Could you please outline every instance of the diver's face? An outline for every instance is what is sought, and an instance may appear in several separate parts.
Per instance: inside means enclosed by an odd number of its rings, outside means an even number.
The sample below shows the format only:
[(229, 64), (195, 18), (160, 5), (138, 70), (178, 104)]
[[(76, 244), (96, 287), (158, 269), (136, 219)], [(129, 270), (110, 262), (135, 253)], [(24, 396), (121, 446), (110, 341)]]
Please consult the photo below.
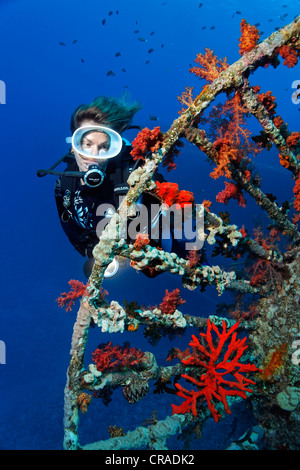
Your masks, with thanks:
[[(109, 149), (110, 142), (110, 138), (106, 133), (98, 131), (90, 131), (84, 135), (81, 142), (81, 146), (84, 151), (89, 153), (92, 157), (87, 157), (79, 153), (74, 149), (73, 149), (76, 161), (80, 171), (87, 171), (89, 166), (96, 163), (99, 167), (106, 166), (106, 160), (100, 161), (97, 158), (93, 159), (93, 156), (97, 157), (99, 155), (99, 151), (102, 150), (102, 153)], [(91, 125), (97, 125), (97, 123), (90, 121), (84, 121), (81, 125), (81, 127)]]

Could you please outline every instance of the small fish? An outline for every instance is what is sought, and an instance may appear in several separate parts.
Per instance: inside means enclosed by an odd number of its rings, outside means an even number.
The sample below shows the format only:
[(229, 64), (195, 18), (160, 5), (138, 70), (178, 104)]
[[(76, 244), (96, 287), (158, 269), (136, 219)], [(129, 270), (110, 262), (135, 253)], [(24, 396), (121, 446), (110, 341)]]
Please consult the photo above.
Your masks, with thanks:
[(197, 7), (201, 8), (203, 5), (203, 3), (199, 3), (199, 6)]
[(109, 11), (108, 14), (108, 16), (111, 16), (113, 13), (113, 11)]
[(150, 36), (153, 36), (155, 33), (153, 30), (150, 34)]
[(286, 8), (288, 6), (285, 4), (281, 6), (284, 8)]
[(148, 53), (152, 53), (154, 50), (155, 49), (151, 48), (148, 50)]
[(75, 38), (72, 42), (72, 44), (74, 44), (78, 42), (77, 38), (76, 40)]
[(143, 37), (139, 37), (138, 40), (142, 42), (148, 42), (146, 41), (148, 40)]
[(213, 30), (215, 29), (215, 26), (211, 26), (210, 29)]
[(164, 46), (164, 44), (161, 44), (162, 49)]
[(205, 30), (206, 28), (206, 26), (204, 26), (203, 25), (202, 30)]
[(62, 46), (66, 46), (67, 45), (63, 42), (58, 42), (58, 44)]
[(273, 22), (273, 19), (272, 18), (267, 21), (272, 22)]
[(146, 63), (144, 64), (149, 64), (151, 62), (148, 60), (144, 62)]
[(288, 16), (288, 13), (285, 14), (281, 16), (284, 18)]
[(264, 35), (264, 31), (260, 31), (259, 33), (261, 36)]
[(125, 73), (127, 71), (125, 70), (127, 69), (123, 68), (120, 70)]
[(120, 54), (122, 53), (118, 52), (116, 54), (115, 52), (115, 57), (118, 57), (122, 55)]
[(84, 63), (84, 59), (82, 58), (81, 57), (81, 62)]
[(260, 25), (259, 21), (258, 23), (255, 23), (254, 26), (256, 27), (260, 26)]
[(106, 21), (105, 17), (103, 20), (102, 18), (102, 25), (105, 25)]
[(115, 13), (118, 15), (119, 13), (119, 11), (117, 9)]
[(234, 12), (237, 14), (241, 14), (243, 12), (239, 11)]
[(279, 27), (276, 27), (274, 28), (276, 32), (277, 31), (281, 28)]
[(111, 70), (109, 70), (106, 74), (106, 76), (115, 76), (115, 73)]
[(151, 115), (150, 113), (149, 118), (151, 121), (157, 121), (158, 119), (158, 117), (154, 115)]
[(139, 33), (139, 30), (135, 30), (134, 33), (135, 34)]

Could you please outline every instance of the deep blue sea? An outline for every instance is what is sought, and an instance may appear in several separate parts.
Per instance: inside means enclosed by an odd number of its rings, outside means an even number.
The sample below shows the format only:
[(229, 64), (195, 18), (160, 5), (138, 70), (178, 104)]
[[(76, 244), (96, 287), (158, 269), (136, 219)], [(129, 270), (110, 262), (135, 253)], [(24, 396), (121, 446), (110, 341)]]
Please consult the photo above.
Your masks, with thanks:
[[(69, 150), (65, 140), (70, 134), (69, 124), (71, 113), (79, 104), (91, 102), (98, 95), (119, 96), (126, 90), (144, 106), (136, 115), (133, 124), (151, 128), (159, 125), (162, 131), (168, 130), (182, 106), (177, 99), (188, 85), (193, 87), (195, 97), (206, 83), (189, 72), (197, 54), (210, 47), (220, 59), (226, 57), (230, 64), (240, 58), (238, 47), (241, 18), (252, 24), (258, 23), (263, 39), (279, 28), (291, 22), (300, 11), (300, 2), (295, 0), (236, 1), (156, 0), (84, 0), (0, 0), (0, 67), (1, 93), (0, 122), (2, 174), (1, 193), (1, 283), (0, 338), (6, 345), (6, 364), (0, 364), (0, 450), (61, 450), (63, 441), (63, 402), (72, 333), (78, 305), (69, 313), (58, 307), (56, 300), (60, 293), (67, 290), (70, 278), (86, 282), (83, 272), (84, 259), (72, 247), (60, 226), (54, 198), (55, 176), (38, 178), (35, 170), (50, 166)], [(103, 287), (109, 291), (109, 300), (134, 301), (151, 306), (160, 304), (166, 290), (178, 287), (186, 302), (180, 309), (185, 313), (201, 316), (214, 315), (217, 302), (233, 300), (230, 293), (220, 298), (213, 287), (204, 292), (183, 289), (180, 277), (166, 272), (152, 280), (128, 267), (113, 278), (104, 281)], [(177, 160), (177, 169), (169, 173), (161, 170), (167, 179), (194, 193), (197, 202), (207, 199), (213, 201), (212, 212), (228, 210), (231, 215), (231, 222), (249, 229), (266, 222), (263, 213), (246, 194), (247, 208), (241, 208), (234, 199), (226, 206), (215, 201), (215, 196), (223, 187), (224, 179), (214, 180), (209, 177), (212, 167), (202, 153), (187, 142)], [(108, 425), (122, 426), (127, 432), (141, 425), (155, 410), (160, 420), (170, 415), (173, 396), (153, 394), (152, 384), (149, 394), (135, 405), (128, 405), (120, 389), (114, 391), (109, 407), (94, 399), (87, 414), (80, 416), (80, 443), (84, 444), (109, 437)], [(299, 131), (300, 104), (292, 103), (293, 81), (300, 80), (299, 63), (297, 67), (259, 68), (250, 78), (251, 85), (260, 85), (262, 91), (272, 90), (278, 103), (277, 112), (288, 124), (290, 131)], [(200, 440), (192, 439), (190, 449), (223, 450), (255, 422), (246, 401), (232, 408), (232, 414), (217, 424), (211, 418), (207, 422)], [(90, 334), (86, 360), (99, 343), (111, 340), (116, 345), (128, 340), (132, 346), (154, 352), (159, 364), (166, 365), (167, 352), (173, 347), (187, 348), (191, 331), (178, 338), (164, 338), (155, 346), (149, 344), (140, 327), (139, 332), (107, 335), (94, 328)], [(279, 165), (277, 149), (273, 146), (269, 153), (265, 150), (256, 157), (255, 163), (262, 177), (262, 190), (276, 195), (280, 202), (293, 198), (291, 176)], [(173, 437), (169, 442), (169, 449), (181, 450), (184, 442)], [(252, 117), (248, 124), (255, 134), (260, 132), (259, 126)], [(130, 139), (136, 137), (134, 133), (125, 135)]]

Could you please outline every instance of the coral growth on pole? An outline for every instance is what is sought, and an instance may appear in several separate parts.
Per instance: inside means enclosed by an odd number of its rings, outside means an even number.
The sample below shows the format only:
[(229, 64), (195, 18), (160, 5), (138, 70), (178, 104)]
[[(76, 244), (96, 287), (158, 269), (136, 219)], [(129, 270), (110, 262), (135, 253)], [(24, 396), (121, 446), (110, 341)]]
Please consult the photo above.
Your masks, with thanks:
[[(299, 371), (293, 348), (299, 334), (300, 240), (299, 222), (300, 218), (300, 132), (289, 130), (284, 117), (278, 114), (276, 98), (270, 90), (261, 90), (260, 85), (250, 86), (249, 77), (259, 67), (296, 66), (300, 51), (300, 16), (292, 22), (261, 41), (256, 27), (241, 20), (241, 37), (236, 49), (242, 56), (231, 65), (224, 59), (219, 59), (210, 48), (198, 54), (191, 72), (206, 83), (198, 88), (187, 86), (179, 99), (183, 107), (167, 132), (162, 132), (159, 127), (142, 130), (133, 143), (132, 155), (141, 164), (128, 176), (129, 191), (103, 232), (93, 251), (95, 261), (87, 288), (73, 281), (71, 293), (62, 294), (58, 303), (69, 310), (78, 297), (82, 297), (72, 336), (71, 357), (65, 390), (64, 449), (167, 449), (168, 437), (183, 433), (189, 443), (194, 430), (203, 428), (207, 418), (212, 416), (217, 424), (228, 413), (234, 412), (234, 404), (247, 398), (251, 403), (254, 416), (264, 436), (264, 446), (268, 449), (299, 449), (298, 420), (300, 397)], [(151, 245), (151, 236), (139, 233), (132, 245), (121, 237), (126, 227), (128, 211), (133, 211), (141, 194), (146, 191), (159, 199), (165, 212), (176, 203), (180, 212), (186, 203), (197, 216), (196, 192), (180, 189), (176, 183), (158, 183), (155, 173), (160, 164), (172, 171), (184, 138), (212, 163), (211, 182), (221, 177), (225, 186), (216, 196), (216, 201), (204, 199), (201, 209), (204, 215), (204, 242), (211, 252), (210, 264), (202, 262), (202, 254), (191, 249), (184, 258)], [(183, 287), (192, 290), (216, 289), (217, 296), (230, 291), (234, 297), (232, 304), (219, 303), (214, 314), (203, 311), (200, 303), (196, 316), (180, 312), (183, 301), (178, 288), (168, 292), (158, 308), (143, 309), (134, 299), (123, 307), (118, 301), (103, 302), (102, 283), (106, 267), (116, 255), (128, 258), (133, 269), (158, 273), (168, 272), (181, 277)], [(79, 411), (90, 411), (90, 393), (108, 403), (113, 389), (122, 386), (124, 399), (133, 405), (149, 396), (150, 381), (154, 381), (154, 393), (159, 407), (160, 394), (169, 393), (173, 400), (184, 399), (182, 403), (173, 405), (173, 415), (140, 427), (133, 431), (122, 430), (116, 437), (82, 446), (79, 437)], [(192, 327), (199, 331), (199, 336), (193, 335), (189, 347), (182, 353), (176, 344), (166, 356), (167, 361), (178, 361), (168, 366), (160, 365), (151, 351), (143, 352), (128, 345), (120, 346), (100, 343), (87, 366), (86, 351), (90, 328), (96, 326), (106, 333), (143, 332), (153, 348), (165, 334), (176, 340), (178, 334)], [(272, 149), (278, 155), (279, 169), (291, 177), (291, 200), (281, 201), (279, 196), (264, 189), (261, 176), (255, 168), (255, 157)], [(268, 223), (262, 228), (250, 228), (245, 196), (257, 205), (266, 216)], [(241, 226), (235, 225), (231, 212), (232, 204), (239, 204), (246, 217)], [(253, 135), (246, 125), (250, 116), (256, 119), (261, 128), (259, 135)], [(214, 212), (215, 203), (226, 204), (226, 211)], [(225, 100), (206, 110), (222, 92)], [(184, 388), (182, 378), (192, 385), (192, 389)], [(198, 171), (196, 158), (192, 171)], [(252, 448), (258, 449), (259, 444), (251, 442)]]

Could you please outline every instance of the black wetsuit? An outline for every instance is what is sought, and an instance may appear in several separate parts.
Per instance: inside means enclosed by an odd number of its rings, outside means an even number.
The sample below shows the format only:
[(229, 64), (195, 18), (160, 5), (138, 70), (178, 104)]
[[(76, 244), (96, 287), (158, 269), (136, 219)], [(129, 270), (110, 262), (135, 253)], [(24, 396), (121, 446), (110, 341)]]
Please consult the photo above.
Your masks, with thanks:
[[(129, 188), (127, 180), (136, 163), (130, 154), (131, 147), (124, 143), (120, 155), (108, 160), (104, 182), (98, 188), (91, 188), (86, 185), (82, 185), (79, 178), (65, 176), (61, 176), (57, 179), (55, 189), (55, 195), (56, 203), (61, 224), (64, 231), (72, 244), (82, 256), (92, 257), (92, 251), (95, 245), (99, 242), (99, 238), (96, 232), (99, 222), (104, 219), (106, 209), (110, 215), (118, 209), (120, 202), (120, 197), (125, 196)], [(68, 154), (66, 160), (68, 164), (66, 171), (79, 171), (73, 154)], [(159, 205), (159, 201), (149, 195), (144, 194), (143, 200), (143, 204), (148, 205), (154, 201)], [(159, 174), (155, 175), (156, 180), (164, 181), (163, 177)], [(101, 215), (97, 215), (97, 211), (101, 204)], [(159, 243), (157, 239), (155, 246)]]

